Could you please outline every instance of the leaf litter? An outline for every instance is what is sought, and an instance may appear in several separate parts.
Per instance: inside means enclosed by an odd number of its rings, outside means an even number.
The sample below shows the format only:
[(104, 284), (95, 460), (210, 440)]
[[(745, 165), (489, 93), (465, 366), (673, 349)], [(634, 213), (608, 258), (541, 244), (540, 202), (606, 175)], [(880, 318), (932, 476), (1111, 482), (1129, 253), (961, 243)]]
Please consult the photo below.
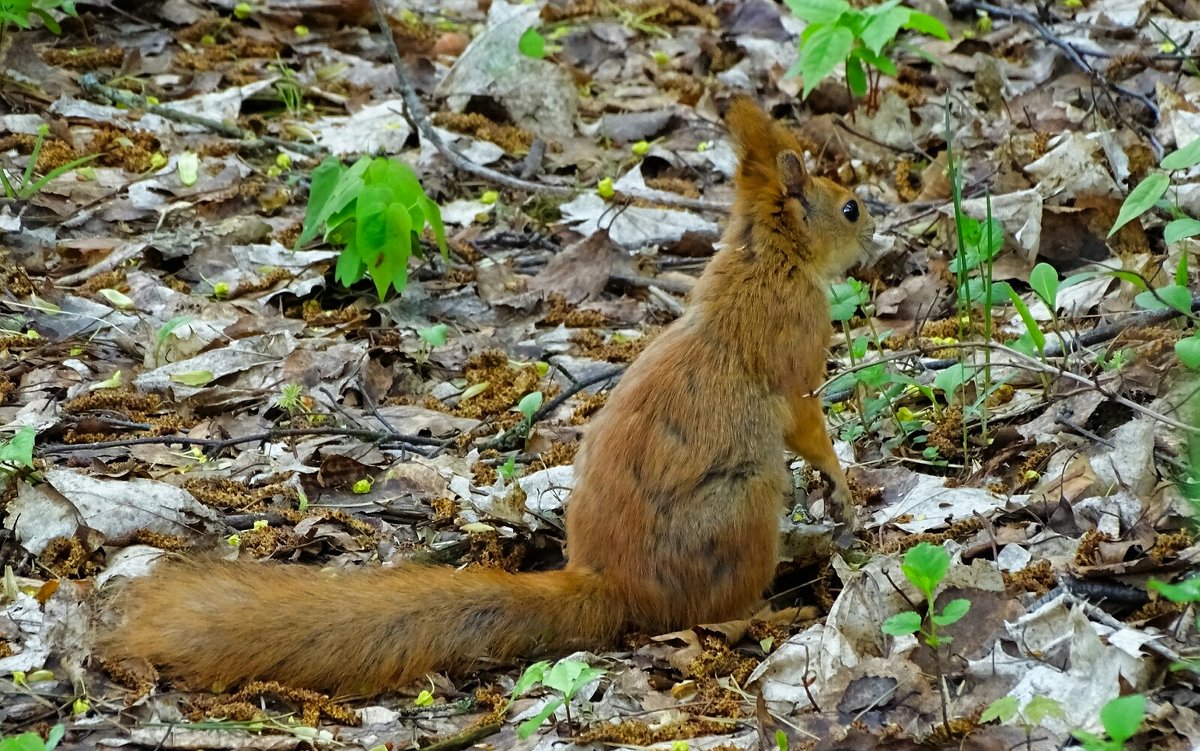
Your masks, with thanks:
[[(445, 740), (542, 749), (565, 743), (674, 747), (794, 748), (1060, 747), (1076, 728), (1098, 733), (1100, 708), (1118, 694), (1146, 693), (1148, 710), (1137, 747), (1190, 748), (1200, 742), (1193, 672), (1164, 669), (1196, 648), (1195, 612), (1146, 591), (1148, 579), (1174, 580), (1195, 568), (1194, 509), (1173, 482), (1189, 458), (1186, 372), (1174, 352), (1188, 325), (1169, 311), (1139, 311), (1136, 294), (1170, 284), (1196, 240), (1166, 243), (1159, 215), (1147, 214), (1106, 238), (1126, 195), (1165, 154), (1200, 135), (1195, 64), (1200, 14), (1191, 3), (1065, 2), (1041, 13), (974, 2), (922, 4), (952, 30), (949, 42), (917, 37), (876, 100), (851, 104), (837, 75), (800, 102), (796, 39), (805, 24), (777, 3), (418, 3), (392, 8), (391, 26), (434, 133), (473, 163), (504, 172), (507, 183), (458, 168), (412, 121), (368, 3), (257, 3), (240, 19), (232, 3), (82, 4), (57, 37), (42, 27), (5, 34), (0, 153), (6, 174), (20, 174), (47, 125), (35, 175), (95, 153), (89, 164), (51, 180), (27, 199), (1, 201), (0, 424), (36, 430), (36, 473), (11, 478), (3, 494), (5, 584), (0, 628), (0, 670), (22, 678), (5, 689), (4, 735), (65, 722), (70, 743), (178, 748), (419, 745)], [(609, 669), (537, 736), (518, 742), (515, 724), (538, 713), (550, 697), (523, 698), (496, 724), (519, 668), (502, 665), (365, 701), (264, 684), (186, 698), (88, 658), (88, 607), (113, 580), (143, 572), (157, 551), (196, 549), (338, 567), (409, 558), (519, 570), (558, 566), (574, 445), (626, 363), (680, 312), (731, 200), (732, 151), (719, 123), (720, 101), (746, 90), (798, 128), (817, 172), (860, 184), (895, 247), (874, 268), (859, 270), (875, 306), (846, 324), (851, 337), (877, 332), (886, 344), (863, 363), (839, 334), (832, 345), (835, 371), (890, 361), (926, 388), (965, 351), (1007, 386), (990, 396), (987, 426), (963, 407), (979, 397), (978, 370), (940, 411), (907, 390), (892, 393), (892, 415), (857, 433), (871, 396), (862, 385), (828, 394), (838, 447), (868, 521), (864, 551), (840, 555), (800, 503), (784, 524), (786, 555), (771, 597), (777, 613), (665, 635), (633, 635), (618, 653), (574, 656)], [(412, 264), (407, 290), (381, 304), (367, 283), (346, 291), (331, 282), (337, 252), (320, 245), (294, 251), (316, 156), (374, 153), (403, 157), (444, 210), (451, 257)], [(990, 276), (1009, 283), (1041, 325), (1058, 365), (983, 343), (985, 332), (955, 314), (953, 207), (947, 170), (946, 106), (969, 217), (997, 219), (1004, 243)], [(973, 603), (939, 660), (914, 638), (884, 636), (879, 624), (920, 599), (900, 575), (899, 554), (920, 540), (946, 546), (954, 563), (937, 597)], [(1052, 698), (1064, 711), (1041, 718), (1032, 741), (1020, 726), (977, 721), (991, 701)], [(1052, 308), (1027, 283), (1039, 260), (1063, 276), (1099, 269), (1114, 273), (1062, 287)], [(1172, 202), (1192, 218), (1200, 214), (1200, 182), (1194, 169), (1173, 173)], [(1009, 308), (991, 333), (997, 344), (1018, 338), (1026, 323)], [(532, 390), (544, 393), (546, 412), (524, 427), (517, 403)], [(518, 53), (528, 29), (549, 35), (544, 59)], [(418, 332), (444, 323), (447, 339), (431, 346)], [(89, 697), (85, 710), (59, 709), (62, 697)], [(795, 463), (799, 499), (813, 478)], [(413, 704), (422, 688), (437, 697), (432, 708)], [(613, 198), (593, 189), (608, 178)]]

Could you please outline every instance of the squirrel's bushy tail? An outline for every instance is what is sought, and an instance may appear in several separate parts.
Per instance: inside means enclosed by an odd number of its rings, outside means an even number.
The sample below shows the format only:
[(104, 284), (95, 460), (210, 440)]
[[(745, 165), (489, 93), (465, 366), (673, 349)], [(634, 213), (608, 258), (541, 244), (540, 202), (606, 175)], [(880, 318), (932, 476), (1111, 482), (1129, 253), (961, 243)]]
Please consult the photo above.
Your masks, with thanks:
[(363, 571), (319, 571), (307, 566), (200, 560), (163, 562), (153, 573), (126, 584), (114, 603), (115, 624), (99, 637), (98, 653), (109, 661), (146, 659), (166, 674), (200, 688), (225, 687), (256, 679), (273, 680), (292, 686), (347, 692), (372, 692), (399, 686), (432, 671), (465, 669), (485, 658), (500, 659), (605, 646), (615, 640), (624, 622), (624, 612), (595, 573), (575, 570), (514, 574), (490, 570), (407, 565)]

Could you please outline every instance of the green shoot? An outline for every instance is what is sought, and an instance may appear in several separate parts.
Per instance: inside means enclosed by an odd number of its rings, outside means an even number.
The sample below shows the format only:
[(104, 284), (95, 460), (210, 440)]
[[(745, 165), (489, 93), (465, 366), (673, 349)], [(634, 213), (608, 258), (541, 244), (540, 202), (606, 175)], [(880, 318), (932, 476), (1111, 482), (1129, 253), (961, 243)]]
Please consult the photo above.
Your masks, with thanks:
[(901, 4), (901, 0), (891, 0), (861, 8), (855, 7), (845, 0), (785, 0), (788, 6), (796, 16), (808, 22), (799, 42), (800, 59), (788, 72), (788, 76), (800, 75), (803, 79), (802, 97), (806, 98), (817, 85), (831, 74), (838, 64), (844, 64), (847, 87), (855, 97), (871, 93), (870, 104), (877, 99), (881, 75), (897, 76), (897, 67), (889, 54), (902, 28), (948, 41), (949, 35), (942, 23), (934, 17)]
[(606, 671), (589, 666), (586, 662), (564, 659), (551, 666), (548, 661), (537, 662), (528, 667), (514, 685), (512, 696), (513, 700), (538, 684), (557, 692), (560, 696), (547, 703), (538, 714), (522, 722), (518, 727), (517, 734), (519, 738), (526, 739), (535, 732), (561, 706), (566, 709), (568, 723), (570, 723), (570, 703), (578, 691), (592, 681), (604, 675)]
[(305, 245), (323, 231), (326, 241), (345, 246), (337, 262), (334, 279), (347, 287), (370, 274), (382, 299), (390, 287), (401, 293), (408, 281), (408, 260), (414, 252), (422, 254), (416, 237), (427, 224), (431, 228), (444, 258), (449, 256), (439, 208), (425, 193), (412, 169), (402, 162), (394, 159), (363, 157), (348, 168), (331, 156), (314, 170), (304, 226), (295, 247)]

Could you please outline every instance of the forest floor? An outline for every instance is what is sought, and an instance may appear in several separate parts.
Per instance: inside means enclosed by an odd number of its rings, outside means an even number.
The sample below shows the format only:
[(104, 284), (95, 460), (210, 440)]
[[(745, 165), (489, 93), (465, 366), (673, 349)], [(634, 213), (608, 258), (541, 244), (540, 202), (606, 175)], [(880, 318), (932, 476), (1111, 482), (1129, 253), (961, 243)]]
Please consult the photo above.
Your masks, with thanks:
[[(44, 747), (28, 731), (72, 747), (235, 748), (559, 748), (1060, 749), (1079, 731), (1103, 737), (1088, 748), (1200, 748), (1195, 581), (1171, 591), (1195, 566), (1195, 387), (1200, 172), (1186, 149), (1200, 134), (1200, 5), (1194, 0), (1070, 0), (1042, 5), (922, 0), (917, 7), (945, 24), (949, 39), (905, 30), (885, 49), (895, 73), (869, 77), (854, 97), (840, 63), (820, 82), (793, 75), (804, 19), (854, 12), (838, 0), (501, 2), (419, 0), (390, 8), (403, 86), (369, 3), (332, 0), (112, 2), (49, 12), (62, 29), (6, 23), (0, 42), (0, 164), (11, 187), (0, 201), (0, 560), (0, 749)], [(833, 554), (822, 481), (799, 462), (771, 606), (817, 605), (819, 621), (770, 618), (628, 637), (619, 650), (570, 655), (562, 672), (592, 667), (568, 705), (537, 721), (561, 694), (541, 681), (508, 701), (526, 665), (493, 664), (466, 675), (435, 675), (382, 697), (327, 696), (272, 683), (212, 694), (105, 663), (89, 647), (101, 600), (166, 550), (348, 569), (409, 559), (523, 572), (561, 567), (572, 461), (582, 432), (628, 364), (680, 313), (728, 218), (735, 156), (719, 115), (739, 91), (797, 130), (813, 172), (857, 185), (890, 248), (830, 290), (836, 329), (825, 388), (830, 430), (862, 509), (858, 548)], [(313, 170), (328, 155), (350, 162), (366, 153), (405, 161), (441, 211), (447, 254), (426, 229), (396, 292), (343, 274), (339, 245), (302, 235)], [(932, 647), (924, 636), (884, 634), (885, 620), (926, 603), (901, 569), (905, 553), (923, 541), (947, 552), (951, 566), (936, 587), (937, 608), (970, 609)], [(404, 87), (427, 112), (406, 107)]]

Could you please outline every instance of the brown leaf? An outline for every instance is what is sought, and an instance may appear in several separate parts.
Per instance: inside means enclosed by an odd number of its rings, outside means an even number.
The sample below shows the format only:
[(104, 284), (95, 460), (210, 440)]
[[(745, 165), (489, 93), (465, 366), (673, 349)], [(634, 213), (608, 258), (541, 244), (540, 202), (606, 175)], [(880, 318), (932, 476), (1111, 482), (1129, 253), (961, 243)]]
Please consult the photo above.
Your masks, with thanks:
[(568, 303), (577, 304), (598, 296), (607, 283), (613, 267), (613, 258), (616, 248), (606, 231), (601, 230), (552, 257), (543, 270), (529, 282), (529, 289), (542, 291), (546, 295), (557, 292), (565, 297)]

